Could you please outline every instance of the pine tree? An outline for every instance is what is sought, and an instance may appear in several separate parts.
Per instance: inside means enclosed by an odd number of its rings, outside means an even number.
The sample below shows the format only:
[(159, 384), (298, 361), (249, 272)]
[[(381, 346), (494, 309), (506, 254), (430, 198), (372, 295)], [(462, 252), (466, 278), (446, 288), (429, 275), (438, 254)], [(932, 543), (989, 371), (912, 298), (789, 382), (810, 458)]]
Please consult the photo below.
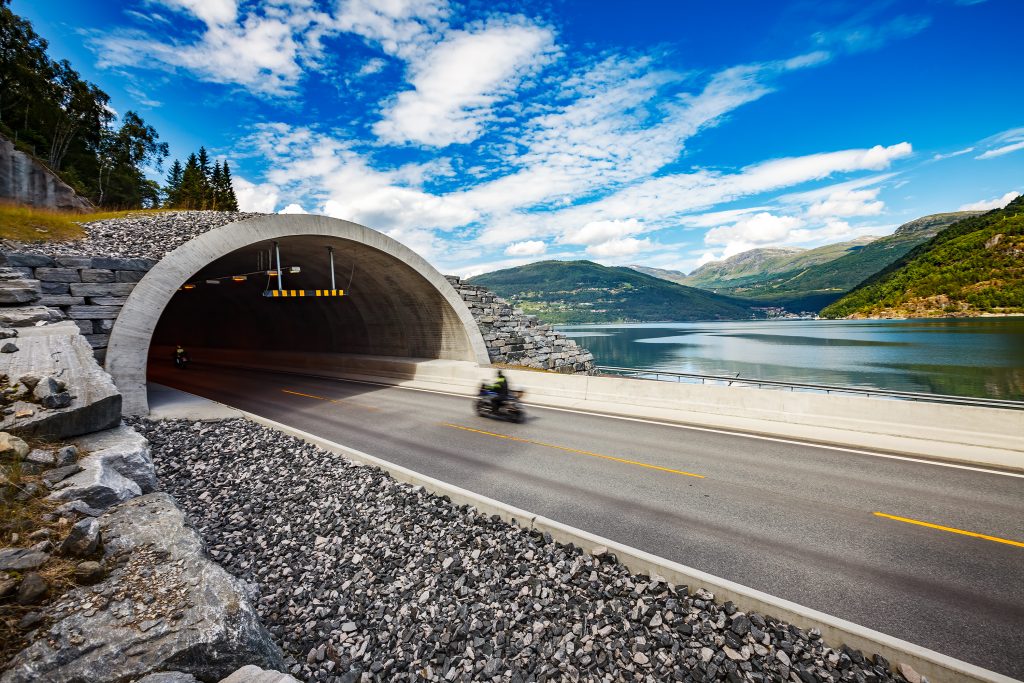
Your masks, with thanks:
[(196, 154), (192, 153), (188, 157), (183, 171), (178, 206), (185, 209), (202, 209), (205, 187), (205, 180)]
[(228, 162), (225, 160), (222, 166), (222, 180), (224, 196), (223, 202), (220, 207), (220, 210), (229, 211), (238, 211), (238, 202), (234, 191)]
[(183, 178), (183, 169), (179, 161), (176, 158), (169, 171), (167, 178), (167, 184), (164, 188), (165, 199), (164, 204), (164, 208), (175, 208), (179, 206), (180, 202), (181, 187)]
[(208, 204), (206, 208), (213, 210), (222, 210), (224, 197), (223, 192), (222, 174), (220, 162), (215, 162), (210, 178), (210, 187)]
[(198, 165), (202, 175), (202, 189), (201, 198), (199, 204), (196, 208), (205, 209), (209, 208), (212, 201), (211, 170), (208, 153), (204, 146), (201, 146), (198, 155)]

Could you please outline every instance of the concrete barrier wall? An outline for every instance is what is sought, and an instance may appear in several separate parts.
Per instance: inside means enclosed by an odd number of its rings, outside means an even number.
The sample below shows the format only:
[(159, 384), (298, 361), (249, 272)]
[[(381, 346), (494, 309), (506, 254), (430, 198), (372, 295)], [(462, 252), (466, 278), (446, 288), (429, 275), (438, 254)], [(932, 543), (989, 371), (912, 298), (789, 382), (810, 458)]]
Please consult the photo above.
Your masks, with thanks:
[[(537, 405), (729, 430), (926, 457), (968, 464), (978, 464), (1024, 471), (1024, 411), (876, 398), (803, 393), (751, 388), (674, 383), (615, 377), (596, 377), (507, 370), (512, 387), (526, 390), (525, 402)], [(286, 352), (246, 352), (192, 349), (193, 359), (225, 365), (381, 382), (416, 388), (474, 395), (481, 380), (493, 377), (493, 370), (465, 362)]]

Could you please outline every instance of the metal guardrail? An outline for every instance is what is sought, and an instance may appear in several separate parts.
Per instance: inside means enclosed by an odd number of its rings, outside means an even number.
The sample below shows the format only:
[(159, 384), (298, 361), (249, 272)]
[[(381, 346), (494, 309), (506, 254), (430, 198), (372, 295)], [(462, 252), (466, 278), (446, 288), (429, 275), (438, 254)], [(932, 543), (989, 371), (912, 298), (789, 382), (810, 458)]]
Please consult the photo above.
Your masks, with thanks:
[[(724, 375), (709, 375), (677, 372), (644, 368), (628, 368), (598, 365), (599, 372), (632, 378), (665, 381), (711, 383), (761, 388), (765, 387), (816, 392), (852, 394), (906, 400), (985, 407), (1024, 410), (1024, 401), (961, 396), (857, 387), (851, 387), (748, 378)], [(670, 380), (661, 380), (664, 376)]]

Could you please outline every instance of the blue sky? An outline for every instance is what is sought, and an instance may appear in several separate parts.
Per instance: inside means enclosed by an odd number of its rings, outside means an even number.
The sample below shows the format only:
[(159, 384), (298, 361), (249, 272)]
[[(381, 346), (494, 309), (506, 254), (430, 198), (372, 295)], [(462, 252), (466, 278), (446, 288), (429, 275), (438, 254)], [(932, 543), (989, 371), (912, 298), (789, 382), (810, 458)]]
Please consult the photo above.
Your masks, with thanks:
[(550, 0), (545, 2), (389, 0), (13, 0), (12, 7), (49, 40), (51, 56), (66, 59), (110, 94), (115, 111), (138, 110), (180, 159), (201, 145), (231, 162), (242, 209), (321, 213), (362, 223), (404, 242), (446, 272), (467, 275), (547, 258), (589, 258), (608, 265), (633, 263), (689, 271), (701, 263), (760, 246), (811, 246), (892, 232), (899, 224), (928, 213), (999, 206), (1024, 189), (1024, 96), (1019, 28), (1024, 21), (1022, 0), (913, 0), (672, 1)]

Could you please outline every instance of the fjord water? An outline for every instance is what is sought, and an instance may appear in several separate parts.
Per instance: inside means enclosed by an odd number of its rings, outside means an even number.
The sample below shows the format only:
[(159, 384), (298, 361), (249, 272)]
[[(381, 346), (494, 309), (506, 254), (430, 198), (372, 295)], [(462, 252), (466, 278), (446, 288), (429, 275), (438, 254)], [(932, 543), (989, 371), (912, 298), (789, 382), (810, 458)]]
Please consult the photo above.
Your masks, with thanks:
[(1024, 317), (999, 318), (886, 320), (797, 320), (586, 325), (560, 326), (559, 330), (590, 350), (599, 365), (654, 369), (679, 372), (858, 387), (1008, 399), (1024, 400)]

